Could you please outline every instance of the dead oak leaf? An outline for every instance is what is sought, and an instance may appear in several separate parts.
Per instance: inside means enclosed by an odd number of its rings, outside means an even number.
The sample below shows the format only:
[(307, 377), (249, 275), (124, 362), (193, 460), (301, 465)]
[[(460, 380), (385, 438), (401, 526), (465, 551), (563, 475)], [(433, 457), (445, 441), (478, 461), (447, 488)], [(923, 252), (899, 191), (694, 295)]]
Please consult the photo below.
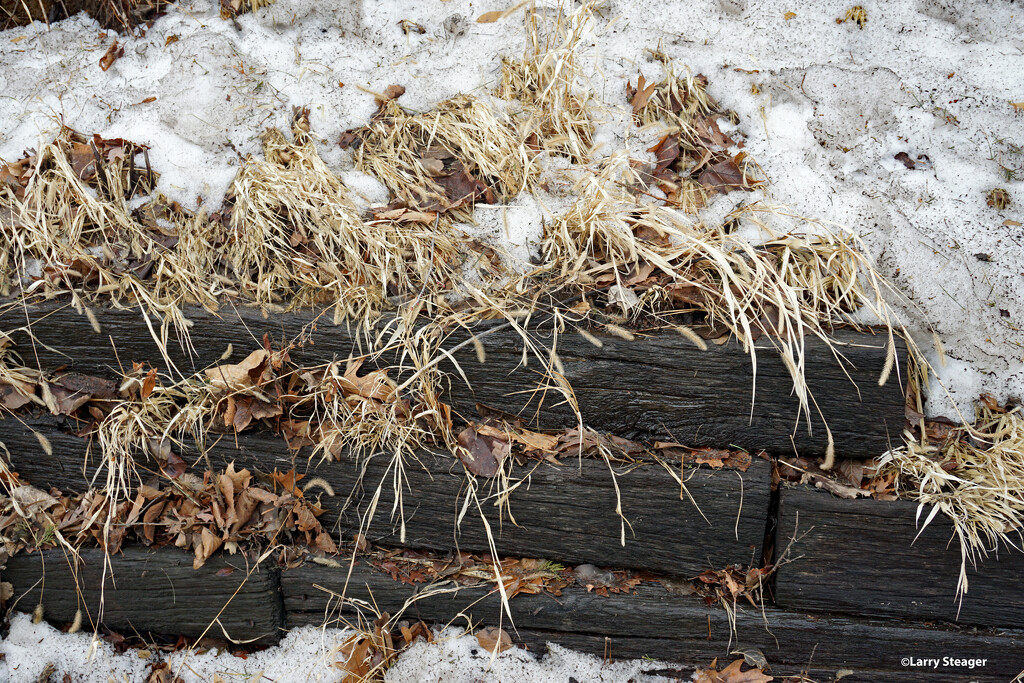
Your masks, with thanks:
[(739, 189), (748, 189), (749, 185), (745, 175), (734, 158), (727, 158), (716, 163), (700, 173), (697, 180), (710, 194), (726, 193)]
[(386, 370), (374, 370), (362, 376), (358, 376), (358, 371), (363, 361), (355, 361), (348, 364), (344, 373), (339, 382), (344, 393), (357, 395), (368, 399), (372, 399), (384, 402), (390, 402), (395, 398), (396, 392), (394, 383), (388, 378)]
[(696, 683), (766, 683), (775, 679), (766, 675), (759, 669), (753, 668), (743, 672), (742, 667), (744, 660), (740, 659), (733, 662), (723, 670), (717, 671), (714, 664), (707, 669), (697, 669), (695, 676)]
[(638, 77), (638, 82), (635, 90), (627, 82), (627, 95), (630, 96), (630, 104), (633, 110), (634, 115), (638, 115), (648, 102), (658, 86), (656, 82), (648, 85), (644, 76), (641, 73)]
[(124, 54), (123, 47), (120, 47), (116, 39), (100, 59), (99, 64), (102, 71), (107, 71), (114, 62)]
[(500, 653), (512, 647), (512, 640), (508, 633), (502, 629), (495, 627), (491, 627), (480, 630), (476, 635), (478, 642), (482, 648), (492, 653), (496, 651)]
[(500, 468), (503, 461), (510, 453), (510, 443), (506, 440), (501, 440), (497, 437), (484, 435), (477, 431), (473, 426), (469, 426), (459, 433), (457, 440), (462, 449), (459, 453), (459, 457), (468, 471), (477, 476), (492, 477), (496, 475)]
[(253, 352), (238, 364), (218, 366), (204, 370), (207, 378), (215, 388), (224, 390), (237, 391), (250, 389), (258, 386), (261, 380), (269, 378), (269, 369), (267, 363), (269, 355), (263, 348)]

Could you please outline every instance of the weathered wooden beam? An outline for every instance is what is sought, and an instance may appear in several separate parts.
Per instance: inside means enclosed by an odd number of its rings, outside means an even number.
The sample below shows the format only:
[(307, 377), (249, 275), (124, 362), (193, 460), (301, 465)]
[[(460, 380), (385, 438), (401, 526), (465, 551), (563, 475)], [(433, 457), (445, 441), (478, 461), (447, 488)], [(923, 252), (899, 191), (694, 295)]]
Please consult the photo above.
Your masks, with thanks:
[(195, 637), (204, 635), (219, 639), (252, 640), (256, 643), (272, 643), (278, 641), (284, 620), (278, 571), (272, 567), (255, 567), (242, 556), (216, 555), (198, 570), (193, 570), (193, 555), (173, 547), (154, 550), (138, 547), (129, 547), (111, 557), (108, 567), (99, 549), (82, 549), (76, 563), (59, 548), (41, 553), (21, 554), (8, 558), (0, 576), (13, 586), (16, 609), (32, 613), (41, 602), (45, 618), (54, 622), (71, 623), (80, 607), (83, 613), (83, 630), (100, 623), (113, 630), (145, 637), (149, 634)]
[[(639, 335), (632, 341), (596, 332), (603, 345), (599, 348), (570, 331), (558, 337), (558, 354), (585, 421), (592, 428), (631, 438), (663, 438), (694, 445), (729, 446), (787, 454), (822, 455), (828, 439), (820, 414), (801, 414), (786, 367), (767, 336), (756, 343), (756, 383), (751, 358), (735, 340), (702, 351), (678, 334)], [(883, 388), (877, 382), (886, 357), (885, 337), (839, 329), (834, 335), (843, 363), (824, 342), (812, 337), (804, 341), (806, 382), (833, 434), (837, 457), (871, 457), (884, 452), (903, 426), (904, 400), (897, 372)], [(26, 307), (8, 306), (0, 314), (0, 329), (12, 333), (26, 362), (52, 368), (66, 364), (83, 373), (115, 372), (136, 360), (165, 365), (146, 318), (138, 311), (96, 310), (101, 332), (94, 331), (89, 320), (64, 303), (51, 301)], [(235, 350), (230, 362), (239, 361), (267, 333), (275, 343), (307, 336), (307, 342), (291, 354), (298, 361), (311, 363), (359, 352), (359, 339), (344, 328), (307, 312), (267, 315), (249, 308), (223, 309), (219, 317), (199, 309), (189, 309), (192, 352), (172, 335), (166, 346), (169, 358), (181, 372), (190, 373), (219, 361), (230, 343)], [(538, 396), (529, 391), (537, 386), (539, 361), (523, 367), (522, 339), (513, 331), (486, 324), (474, 329), (486, 350), (486, 362), (480, 363), (471, 344), (454, 354), (470, 383), (468, 388), (448, 361), (442, 366), (453, 373), (450, 398), (461, 413), (473, 416), (477, 401), (508, 412), (538, 417), (539, 427), (560, 428), (576, 424), (575, 415), (556, 393), (549, 392), (538, 414)], [(452, 350), (467, 338), (462, 331), (444, 342)], [(550, 332), (535, 332), (540, 348), (551, 346)], [(26, 333), (13, 331), (30, 326), (37, 342), (33, 346)], [(899, 343), (899, 363), (902, 368), (906, 349)]]
[[(445, 551), (457, 549), (489, 553), (490, 545), (482, 514), (500, 554), (546, 558), (572, 564), (589, 563), (688, 576), (730, 564), (759, 565), (769, 501), (771, 468), (769, 462), (756, 457), (747, 471), (673, 468), (685, 479), (686, 494), (665, 467), (651, 462), (637, 466), (612, 464), (616, 475), (602, 459), (567, 459), (560, 468), (547, 463), (514, 468), (512, 477), (523, 481), (508, 497), (514, 522), (495, 505), (496, 481), (481, 479), (477, 499), (456, 526), (468, 493), (462, 466), (456, 458), (422, 451), (405, 463), (401, 484), (406, 536), (402, 540), (400, 522), (390, 514), (395, 500), (395, 472), (389, 457), (376, 456), (363, 465), (350, 459), (333, 462), (311, 461), (306, 453), (292, 454), (279, 436), (256, 432), (220, 440), (208, 452), (209, 464), (218, 470), (228, 463), (262, 472), (292, 469), (326, 480), (336, 495), (320, 499), (327, 511), (321, 522), (348, 538), (361, 528), (362, 517), (379, 484), (382, 488), (376, 515), (364, 534), (372, 543)], [(87, 490), (96, 470), (97, 455), (86, 460), (87, 440), (62, 431), (51, 417), (30, 421), (0, 420), (0, 437), (10, 452), (11, 468), (32, 485), (78, 492)], [(52, 456), (43, 451), (33, 431), (42, 433), (51, 444)], [(186, 459), (204, 469), (208, 465), (192, 453)], [(615, 512), (620, 501), (625, 521)], [(140, 466), (147, 467), (145, 456), (140, 454)]]
[[(814, 680), (833, 680), (839, 670), (857, 671), (854, 681), (1006, 680), (1018, 674), (1024, 660), (1024, 631), (989, 632), (828, 615), (814, 615), (771, 608), (757, 609), (745, 603), (735, 607), (735, 633), (723, 606), (708, 606), (698, 597), (671, 591), (658, 581), (644, 582), (631, 594), (598, 595), (574, 585), (563, 590), (561, 596), (520, 594), (509, 602), (513, 622), (503, 615), (498, 594), (487, 587), (463, 588), (459, 592), (434, 594), (420, 586), (410, 586), (392, 580), (389, 576), (361, 563), (355, 566), (346, 587), (349, 567), (333, 568), (310, 564), (282, 572), (281, 584), (289, 627), (341, 623), (357, 614), (356, 606), (341, 607), (339, 596), (375, 605), (379, 611), (397, 615), (411, 598), (420, 594), (403, 612), (404, 616), (439, 623), (502, 625), (514, 638), (540, 652), (547, 641), (598, 655), (622, 659), (647, 657), (705, 667), (715, 656), (728, 661), (730, 653), (745, 649), (761, 650), (772, 665), (771, 673), (778, 676), (806, 671), (829, 674)], [(987, 659), (982, 667), (942, 666), (936, 669), (902, 665), (902, 657), (929, 658), (946, 657)]]
[[(518, 641), (541, 653), (547, 642), (618, 659), (648, 656), (687, 667), (706, 666), (715, 656), (727, 660), (739, 649), (760, 650), (771, 664), (771, 674), (778, 676), (806, 671), (819, 680), (830, 680), (841, 670), (851, 671), (843, 681), (927, 681), (942, 680), (1007, 681), (1018, 673), (1024, 656), (1024, 630), (991, 631), (795, 612), (737, 605), (733, 632), (726, 611), (659, 581), (644, 581), (633, 592), (601, 596), (577, 586), (566, 587), (560, 596), (519, 594), (509, 602), (514, 624), (502, 615), (499, 596), (487, 587), (460, 588), (455, 592), (437, 593), (395, 581), (360, 559), (349, 578), (347, 565), (332, 567), (309, 563), (283, 572), (271, 566), (258, 568), (243, 582), (248, 564), (240, 558), (216, 556), (200, 571), (192, 570), (190, 554), (170, 547), (156, 551), (130, 547), (109, 559), (117, 585), (106, 584), (103, 624), (115, 630), (148, 634), (225, 637), (258, 637), (265, 643), (278, 639), (281, 628), (354, 622), (358, 614), (375, 617), (374, 611), (397, 615), (407, 604), (402, 617), (443, 624), (502, 625)], [(82, 586), (89, 613), (95, 617), (103, 555), (98, 549), (82, 550), (83, 567), (76, 585), (59, 550), (47, 551), (43, 603), (47, 620), (70, 623), (80, 602), (75, 585)], [(1, 579), (13, 583), (18, 610), (32, 612), (39, 600), (39, 585), (44, 577), (39, 554), (10, 557)], [(943, 657), (986, 660), (974, 669), (940, 663)], [(937, 668), (903, 665), (903, 657), (941, 660)], [(225, 630), (205, 628), (217, 617)], [(217, 569), (233, 567), (231, 575), (219, 576)]]
[[(1006, 547), (974, 568), (968, 563), (969, 590), (961, 602), (956, 599), (956, 590), (961, 560), (959, 544), (948, 521), (940, 513), (923, 532), (918, 528), (916, 503), (839, 499), (819, 490), (799, 487), (781, 491), (777, 547), (783, 547), (796, 536), (791, 549), (792, 560), (777, 572), (776, 605), (789, 609), (903, 618), (932, 619), (994, 627), (1024, 627), (1024, 592), (1020, 586), (1024, 571), (1024, 553)], [(1018, 661), (1024, 670), (1024, 655)]]

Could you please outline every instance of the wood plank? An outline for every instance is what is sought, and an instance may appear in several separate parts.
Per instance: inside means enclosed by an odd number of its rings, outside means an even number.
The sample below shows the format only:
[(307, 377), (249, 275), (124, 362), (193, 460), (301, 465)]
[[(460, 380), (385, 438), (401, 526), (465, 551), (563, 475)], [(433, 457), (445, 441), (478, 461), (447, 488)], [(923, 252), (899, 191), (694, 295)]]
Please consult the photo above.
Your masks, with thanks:
[[(986, 631), (786, 611), (775, 608), (755, 609), (741, 604), (736, 611), (734, 634), (724, 608), (705, 605), (701, 599), (669, 590), (659, 581), (642, 582), (634, 594), (597, 595), (572, 585), (560, 595), (517, 595), (510, 603), (519, 639), (539, 652), (548, 641), (601, 656), (607, 653), (620, 659), (648, 656), (686, 666), (707, 665), (715, 656), (728, 660), (737, 648), (762, 650), (777, 677), (808, 669), (819, 680), (831, 680), (839, 670), (854, 670), (853, 681), (928, 681), (939, 680), (1006, 681), (1018, 673), (1024, 658), (1024, 630)], [(513, 634), (517, 632), (500, 614), (499, 599), (485, 587), (464, 588), (453, 594), (427, 594), (422, 587), (403, 584), (359, 561), (347, 588), (348, 606), (338, 611), (335, 594), (344, 591), (348, 569), (309, 564), (282, 572), (267, 566), (252, 575), (219, 617), (231, 638), (260, 637), (265, 644), (278, 639), (281, 627), (343, 623), (356, 615), (351, 598), (395, 615), (418, 590), (423, 595), (403, 615), (440, 624), (453, 622), (463, 625), (467, 617), (482, 625), (502, 625)], [(247, 565), (239, 558), (214, 557), (201, 571), (191, 569), (191, 556), (176, 549), (127, 548), (110, 559), (117, 585), (106, 588), (104, 623), (111, 629), (169, 636), (198, 636), (238, 588)], [(80, 602), (62, 552), (47, 552), (44, 599), (47, 619), (70, 623)], [(38, 584), (44, 575), (38, 554), (10, 557), (1, 580), (12, 582), (20, 611), (32, 611), (39, 600)], [(91, 615), (96, 613), (102, 552), (85, 549), (81, 583)], [(965, 667), (907, 668), (900, 661), (907, 656), (922, 658), (962, 657), (988, 660), (973, 671)], [(217, 576), (217, 568), (235, 566), (233, 575)]]
[(260, 568), (246, 578), (248, 565), (245, 557), (220, 555), (213, 557), (199, 570), (193, 570), (191, 554), (175, 548), (163, 548), (157, 551), (139, 547), (129, 547), (111, 558), (110, 572), (104, 574), (104, 555), (99, 549), (81, 549), (81, 561), (73, 571), (65, 554), (60, 548), (40, 553), (20, 554), (8, 559), (0, 577), (13, 585), (17, 610), (33, 613), (42, 598), (45, 619), (59, 623), (71, 623), (79, 606), (83, 607), (83, 629), (91, 629), (96, 622), (123, 633), (154, 634), (195, 637), (205, 634), (217, 639), (253, 640), (257, 643), (273, 643), (279, 639), (283, 615), (278, 572), (274, 567)]
[(541, 651), (548, 641), (597, 655), (623, 659), (647, 656), (685, 664), (706, 666), (714, 657), (729, 659), (730, 652), (748, 648), (761, 650), (772, 665), (773, 675), (792, 674), (805, 669), (829, 674), (815, 680), (831, 680), (840, 669), (860, 671), (859, 677), (844, 680), (879, 681), (935, 681), (936, 670), (902, 666), (904, 656), (982, 658), (989, 660), (982, 668), (939, 667), (942, 680), (1006, 681), (1018, 673), (1024, 661), (1024, 631), (987, 632), (827, 615), (813, 615), (768, 608), (761, 610), (740, 604), (736, 611), (736, 633), (731, 635), (727, 614), (721, 606), (707, 607), (700, 598), (671, 592), (658, 582), (643, 582), (634, 594), (598, 595), (570, 585), (557, 597), (545, 594), (517, 596), (509, 602), (515, 627), (502, 614), (498, 595), (484, 587), (464, 588), (456, 593), (431, 595), (421, 587), (402, 584), (363, 563), (358, 563), (345, 590), (348, 567), (334, 568), (311, 564), (282, 572), (281, 583), (288, 627), (341, 623), (354, 617), (360, 611), (352, 605), (340, 609), (339, 595), (373, 604), (395, 616), (418, 591), (422, 595), (403, 612), (404, 616), (437, 623), (465, 625), (467, 618), (482, 625), (501, 625), (536, 651)]
[(902, 501), (842, 500), (816, 489), (797, 487), (781, 491), (778, 546), (783, 547), (795, 534), (800, 538), (791, 548), (792, 562), (781, 567), (777, 575), (776, 605), (795, 610), (816, 610), (870, 616), (941, 619), (950, 622), (997, 627), (1024, 627), (1024, 594), (1020, 582), (1024, 572), (1024, 553), (1006, 548), (968, 571), (969, 590), (959, 606), (955, 596), (960, 564), (959, 543), (953, 535), (951, 524), (940, 514), (918, 536), (916, 503)]
[[(828, 441), (820, 416), (801, 416), (788, 371), (766, 337), (757, 343), (756, 397), (751, 359), (735, 341), (702, 352), (689, 341), (676, 334), (641, 336), (632, 342), (597, 332), (604, 345), (599, 349), (576, 333), (559, 335), (558, 352), (587, 425), (630, 438), (666, 438), (693, 445), (729, 446), (787, 454), (823, 455)], [(884, 338), (840, 329), (834, 334), (846, 362), (841, 365), (827, 346), (816, 338), (806, 339), (806, 380), (834, 436), (837, 457), (865, 458), (883, 453), (904, 424), (904, 397), (896, 376), (881, 388), (876, 382), (885, 360)], [(25, 327), (28, 319), (37, 342), (33, 348), (24, 332), (12, 333), (27, 362), (51, 368), (66, 364), (83, 373), (112, 373), (136, 360), (164, 365), (145, 319), (138, 311), (96, 310), (102, 332), (95, 332), (87, 319), (65, 304), (52, 301), (23, 308), (14, 306), (0, 312), (0, 329), (11, 331)], [(344, 327), (335, 327), (307, 312), (262, 316), (256, 309), (222, 309), (221, 318), (199, 309), (187, 310), (195, 356), (186, 353), (184, 344), (172, 338), (166, 347), (173, 363), (186, 374), (216, 362), (232, 343), (235, 363), (266, 333), (279, 342), (308, 332), (313, 340), (292, 354), (300, 362), (312, 363), (357, 352), (358, 342)], [(480, 325), (476, 330), (487, 352), (486, 363), (478, 363), (472, 344), (455, 354), (472, 388), (465, 387), (447, 361), (443, 368), (453, 373), (451, 400), (461, 413), (473, 416), (477, 400), (507, 412), (534, 416), (538, 403), (525, 391), (536, 387), (538, 362), (522, 368), (522, 340), (510, 329), (482, 335), (495, 325)], [(558, 428), (575, 425), (575, 415), (551, 395), (540, 414), (539, 427)], [(453, 335), (444, 345), (453, 349), (467, 337), (464, 333)], [(550, 346), (550, 333), (539, 330), (536, 335), (541, 346)], [(899, 343), (900, 365), (906, 356), (904, 346)]]
[[(501, 554), (552, 559), (572, 564), (590, 563), (688, 576), (730, 564), (759, 565), (770, 495), (771, 466), (757, 457), (745, 473), (734, 470), (686, 469), (686, 487), (693, 501), (681, 494), (679, 484), (662, 466), (650, 463), (635, 467), (616, 465), (617, 476), (614, 482), (606, 462), (592, 459), (568, 459), (561, 468), (548, 464), (514, 469), (513, 476), (526, 480), (510, 496), (511, 512), (519, 526), (500, 514), (488, 489), (495, 480), (481, 480), (480, 505)], [(389, 546), (401, 545), (446, 552), (457, 548), (472, 552), (490, 552), (487, 531), (475, 506), (470, 508), (457, 531), (456, 522), (465, 500), (467, 481), (460, 464), (454, 457), (422, 452), (405, 466), (403, 502), (406, 513), (406, 534), (403, 542), (397, 521), (389, 519), (395, 496), (390, 458), (379, 456), (369, 460), (361, 483), (359, 465), (351, 460), (319, 463), (288, 451), (282, 438), (265, 433), (239, 434), (237, 449), (233, 437), (220, 440), (208, 453), (211, 466), (219, 470), (229, 462), (261, 472), (295, 469), (329, 482), (336, 496), (320, 499), (328, 511), (321, 521), (349, 539), (360, 527), (360, 520), (379, 483), (383, 482), (378, 511), (365, 536), (372, 542)], [(0, 438), (10, 451), (11, 467), (34, 486), (80, 492), (87, 490), (95, 471), (95, 456), (86, 462), (86, 440), (61, 431), (58, 421), (48, 416), (32, 421), (0, 420)], [(43, 453), (32, 430), (42, 432), (52, 445), (53, 456)], [(615, 510), (619, 499), (627, 521), (625, 546), (621, 543), (622, 522)], [(351, 505), (342, 509), (353, 491)]]

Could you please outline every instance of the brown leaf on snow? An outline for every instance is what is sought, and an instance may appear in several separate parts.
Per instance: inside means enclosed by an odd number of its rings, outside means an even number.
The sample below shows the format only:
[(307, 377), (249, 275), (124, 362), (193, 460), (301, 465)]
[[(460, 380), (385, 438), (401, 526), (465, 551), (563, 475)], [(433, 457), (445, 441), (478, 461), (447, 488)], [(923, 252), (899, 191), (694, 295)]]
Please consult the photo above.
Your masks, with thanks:
[(375, 103), (379, 106), (385, 105), (388, 101), (400, 98), (407, 90), (401, 85), (392, 84), (387, 86), (383, 92), (375, 96)]
[(627, 83), (627, 95), (630, 99), (630, 103), (632, 107), (634, 115), (638, 114), (646, 105), (657, 88), (658, 83), (655, 82), (648, 85), (644, 76), (641, 73), (638, 77), (638, 82), (635, 90), (631, 85)]
[(113, 63), (124, 54), (124, 50), (119, 45), (116, 39), (101, 58), (99, 62), (100, 67), (104, 72), (108, 70)]
[(508, 633), (502, 629), (495, 627), (490, 627), (481, 630), (475, 635), (481, 647), (490, 652), (502, 652), (512, 647), (512, 640)]
[(701, 173), (696, 180), (712, 194), (725, 193), (739, 189), (747, 189), (749, 185), (742, 171), (734, 158), (727, 158), (716, 163)]

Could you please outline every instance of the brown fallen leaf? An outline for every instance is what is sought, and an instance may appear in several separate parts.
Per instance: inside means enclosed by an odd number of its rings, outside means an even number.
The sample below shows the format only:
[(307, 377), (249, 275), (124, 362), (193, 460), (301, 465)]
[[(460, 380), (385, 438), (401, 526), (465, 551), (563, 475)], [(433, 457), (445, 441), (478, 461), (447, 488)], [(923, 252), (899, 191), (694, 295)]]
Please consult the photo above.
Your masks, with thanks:
[(253, 352), (237, 365), (223, 365), (206, 369), (205, 374), (215, 388), (234, 391), (250, 389), (258, 385), (264, 374), (269, 370), (266, 363), (269, 355), (265, 350), (261, 349)]
[(100, 59), (99, 64), (102, 71), (107, 71), (114, 62), (124, 54), (123, 48), (119, 46), (118, 41), (115, 39), (113, 43)]
[(480, 434), (472, 425), (460, 432), (457, 439), (463, 450), (459, 452), (460, 459), (469, 472), (475, 475), (487, 477), (494, 477), (499, 470), (502, 462), (510, 454), (510, 445), (508, 441), (502, 441), (497, 438)]
[(739, 189), (745, 189), (749, 187), (745, 175), (736, 162), (734, 158), (727, 158), (716, 163), (701, 173), (697, 179), (699, 183), (707, 189), (711, 194), (726, 193)]
[(629, 86), (626, 93), (633, 92), (630, 102), (634, 115), (638, 115), (653, 95), (658, 85), (656, 82), (648, 85), (644, 76), (641, 73), (638, 77), (638, 82), (635, 91)]
[(395, 100), (401, 97), (406, 91), (404, 86), (393, 84), (386, 87), (383, 93), (377, 94), (375, 97), (375, 102), (378, 106), (382, 107), (389, 101)]
[(500, 653), (512, 647), (512, 640), (508, 633), (502, 629), (495, 627), (490, 627), (481, 630), (475, 635), (481, 647), (492, 653), (496, 651)]
[(360, 377), (357, 373), (362, 364), (362, 360), (349, 362), (339, 383), (345, 394), (352, 394), (384, 402), (390, 402), (396, 398), (396, 389), (394, 383), (388, 378), (386, 370), (374, 370)]
[(912, 158), (905, 152), (898, 152), (894, 157), (895, 160), (899, 161), (908, 169), (914, 169), (916, 165)]
[(9, 384), (0, 384), (0, 407), (13, 411), (18, 409), (31, 402), (35, 391), (34, 386), (23, 382), (19, 382), (17, 387)]
[(775, 679), (766, 675), (760, 669), (754, 668), (743, 671), (742, 667), (744, 663), (743, 658), (734, 661), (728, 666), (720, 671), (717, 670), (714, 662), (706, 669), (697, 669), (694, 675), (695, 683), (766, 683)]
[(170, 479), (176, 479), (185, 473), (187, 466), (184, 460), (179, 456), (173, 452), (168, 455), (166, 465), (162, 468), (162, 472)]
[(194, 550), (195, 558), (193, 564), (193, 568), (197, 570), (202, 567), (209, 558), (220, 546), (223, 542), (222, 538), (216, 535), (206, 527), (203, 527), (200, 534), (195, 537), (194, 546)]

